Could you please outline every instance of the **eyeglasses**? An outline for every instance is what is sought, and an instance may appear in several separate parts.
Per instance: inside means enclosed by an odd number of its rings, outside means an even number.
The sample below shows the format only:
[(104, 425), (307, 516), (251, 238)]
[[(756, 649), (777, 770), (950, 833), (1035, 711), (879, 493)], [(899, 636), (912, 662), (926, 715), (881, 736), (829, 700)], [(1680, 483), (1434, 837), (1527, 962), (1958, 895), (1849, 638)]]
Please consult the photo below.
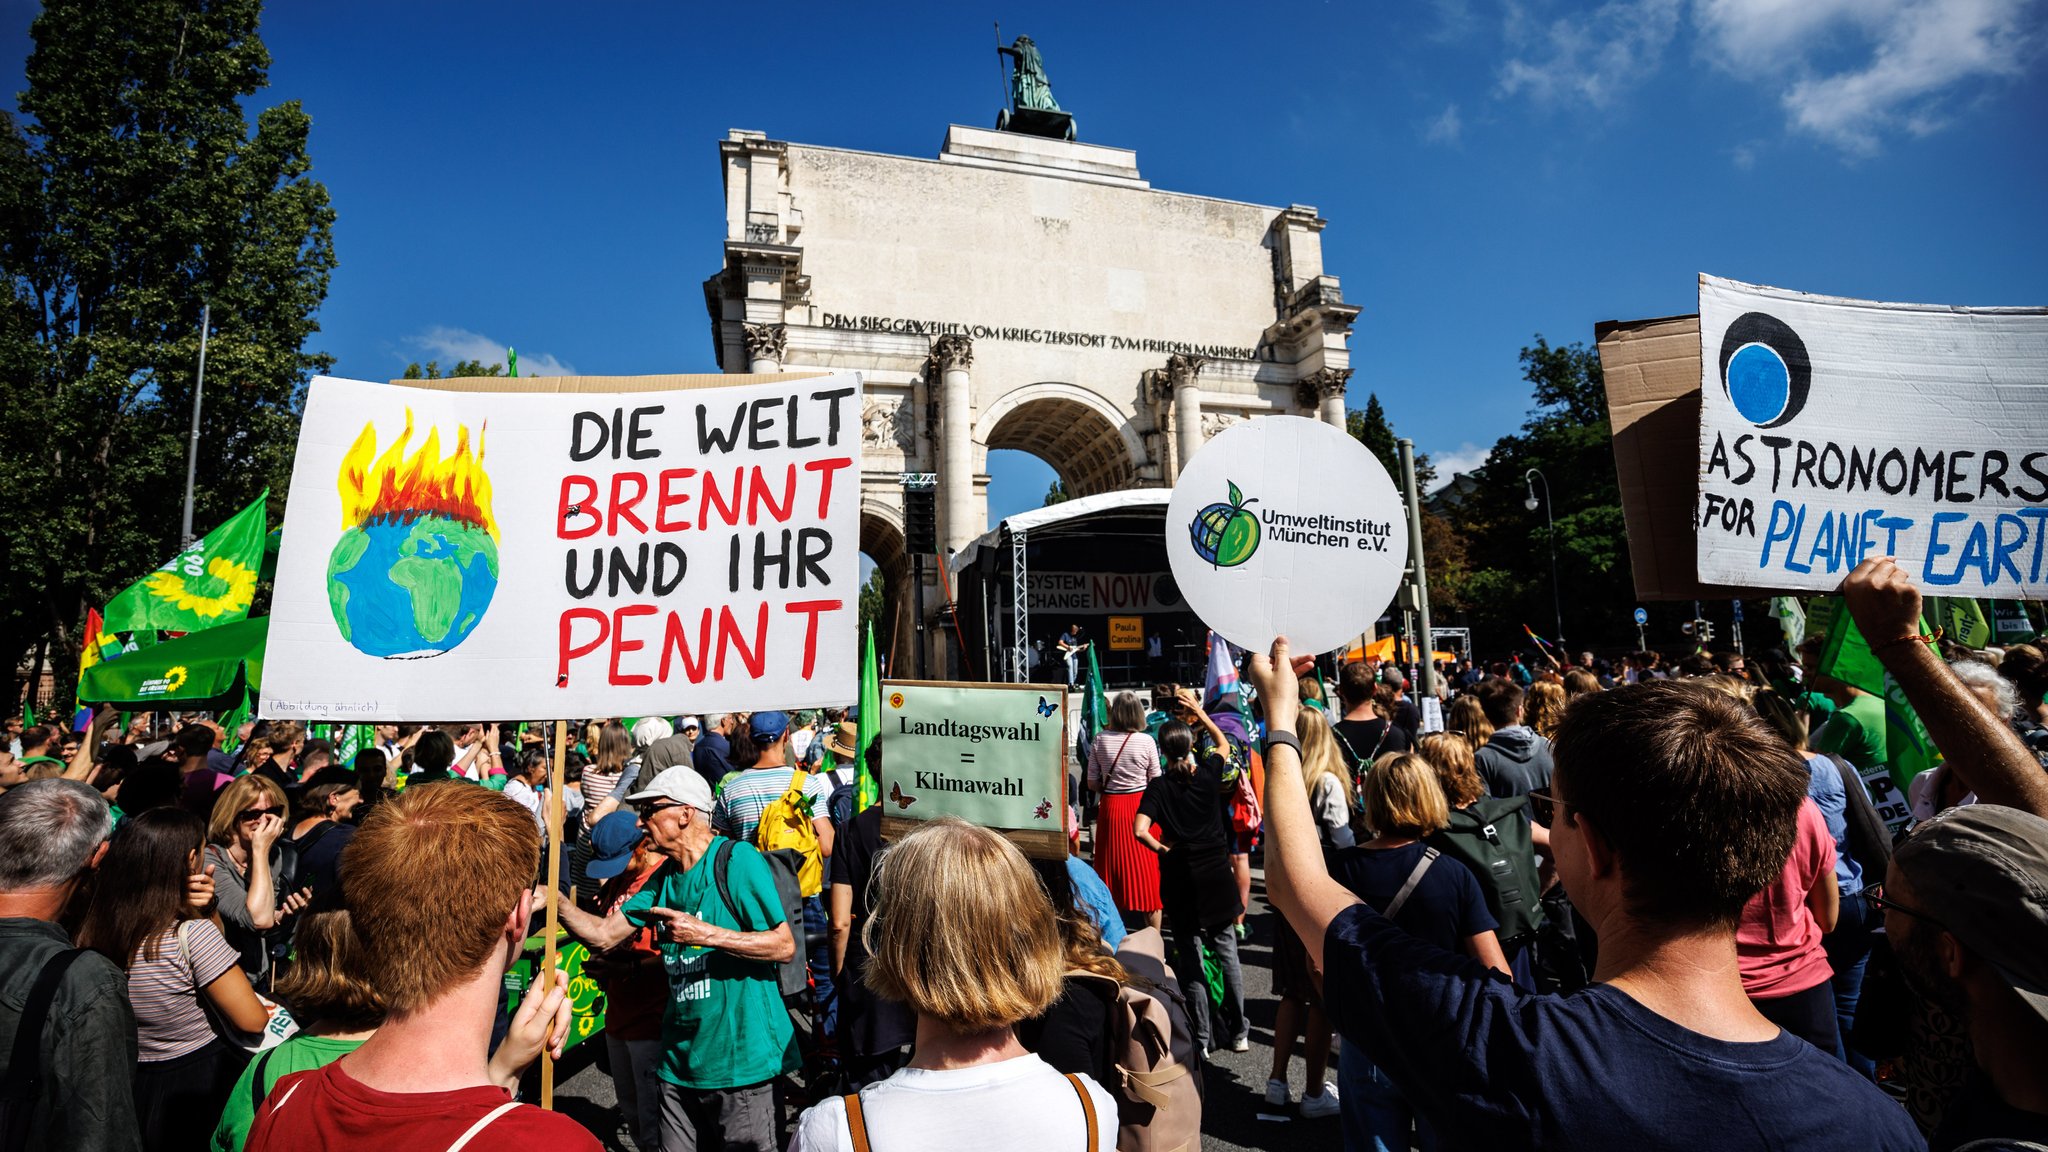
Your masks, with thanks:
[(271, 807), (244, 809), (237, 814), (237, 822), (242, 823), (253, 823), (259, 821), (263, 816), (277, 813), (279, 809)]
[(686, 806), (676, 802), (656, 803), (649, 802), (634, 805), (634, 810), (644, 818), (651, 817), (660, 812), (671, 809)]
[(1884, 896), (1880, 887), (1871, 887), (1864, 890), (1865, 897), (1874, 905), (1883, 910), (1896, 911), (1902, 914), (1925, 922), (1947, 931), (1946, 927), (1939, 920)]
[(1553, 823), (1555, 809), (1568, 810), (1581, 807), (1554, 797), (1554, 793), (1547, 790), (1532, 790), (1527, 794), (1531, 803), (1532, 812), (1539, 822), (1547, 826)]

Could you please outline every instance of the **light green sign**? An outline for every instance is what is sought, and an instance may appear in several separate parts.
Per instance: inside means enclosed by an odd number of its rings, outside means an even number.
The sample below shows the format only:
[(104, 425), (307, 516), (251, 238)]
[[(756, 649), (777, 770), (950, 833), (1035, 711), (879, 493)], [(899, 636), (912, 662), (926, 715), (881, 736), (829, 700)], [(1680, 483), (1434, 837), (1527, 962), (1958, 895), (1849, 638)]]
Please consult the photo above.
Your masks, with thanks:
[(881, 799), (885, 816), (914, 821), (949, 815), (1006, 832), (1043, 834), (1044, 843), (1063, 840), (1065, 819), (1065, 689), (1056, 686), (884, 681), (881, 686), (884, 791)]

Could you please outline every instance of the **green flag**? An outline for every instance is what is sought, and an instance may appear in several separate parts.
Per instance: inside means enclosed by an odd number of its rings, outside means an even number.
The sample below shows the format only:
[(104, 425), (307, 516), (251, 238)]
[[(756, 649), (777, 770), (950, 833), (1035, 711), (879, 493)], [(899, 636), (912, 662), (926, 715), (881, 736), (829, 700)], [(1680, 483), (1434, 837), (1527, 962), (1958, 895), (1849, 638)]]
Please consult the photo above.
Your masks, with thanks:
[(255, 501), (156, 570), (110, 600), (102, 616), (107, 631), (171, 631), (191, 633), (247, 618), (264, 558), (266, 489)]
[(1980, 648), (1991, 642), (1992, 628), (1980, 602), (1974, 599), (1961, 597), (1930, 597), (1925, 600), (1925, 617), (1935, 626), (1940, 628), (1945, 638), (1954, 643), (1970, 648)]
[(1807, 630), (1807, 617), (1798, 600), (1794, 596), (1773, 597), (1770, 603), (1771, 614), (1778, 619), (1788, 652), (1795, 652), (1806, 636)]
[(1815, 598), (1808, 610), (1808, 632), (1826, 636), (1815, 671), (1883, 699), (1886, 713), (1886, 766), (1902, 796), (1915, 776), (1939, 763), (1941, 755), (1898, 684), (1870, 649), (1839, 596)]
[(869, 746), (879, 736), (881, 700), (877, 659), (872, 622), (865, 631), (859, 683), (856, 753), (856, 811), (863, 811), (880, 800), (879, 782), (871, 773), (867, 754)]
[(232, 753), (237, 751), (241, 743), (239, 733), (241, 725), (247, 721), (252, 710), (253, 701), (245, 688), (241, 702), (220, 718), (219, 722), (222, 729), (223, 752)]
[(30, 697), (24, 697), (22, 716), (24, 728), (36, 726), (36, 718)]

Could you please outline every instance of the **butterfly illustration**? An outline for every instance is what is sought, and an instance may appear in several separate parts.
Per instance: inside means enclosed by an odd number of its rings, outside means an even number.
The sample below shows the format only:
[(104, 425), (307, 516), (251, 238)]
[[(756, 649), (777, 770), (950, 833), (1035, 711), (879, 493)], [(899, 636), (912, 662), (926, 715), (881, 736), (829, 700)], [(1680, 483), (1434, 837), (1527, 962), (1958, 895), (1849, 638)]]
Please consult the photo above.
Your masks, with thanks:
[(892, 783), (888, 797), (897, 804), (899, 809), (906, 809), (917, 800), (916, 796), (906, 796), (901, 792), (899, 783)]
[(1050, 718), (1057, 710), (1057, 705), (1047, 701), (1046, 696), (1040, 695), (1036, 706), (1038, 714), (1043, 717)]
[(1052, 806), (1051, 801), (1045, 797), (1037, 807), (1034, 814), (1034, 819), (1041, 820), (1045, 820), (1050, 818)]

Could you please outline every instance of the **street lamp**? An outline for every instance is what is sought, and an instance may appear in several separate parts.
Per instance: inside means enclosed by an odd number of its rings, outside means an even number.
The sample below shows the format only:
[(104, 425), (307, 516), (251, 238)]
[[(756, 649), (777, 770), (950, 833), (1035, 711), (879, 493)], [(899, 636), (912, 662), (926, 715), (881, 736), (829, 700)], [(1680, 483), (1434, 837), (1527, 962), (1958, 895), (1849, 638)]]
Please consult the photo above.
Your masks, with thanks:
[(1561, 613), (1561, 600), (1556, 567), (1553, 503), (1547, 479), (1538, 469), (1530, 468), (1525, 473), (1527, 496), (1524, 502), (1525, 509), (1532, 512), (1538, 508), (1539, 502), (1535, 488), (1535, 482), (1540, 479), (1543, 483), (1543, 497), (1541, 502), (1546, 513), (1547, 539), (1552, 580), (1554, 614), (1557, 641), (1561, 646), (1564, 642)]

